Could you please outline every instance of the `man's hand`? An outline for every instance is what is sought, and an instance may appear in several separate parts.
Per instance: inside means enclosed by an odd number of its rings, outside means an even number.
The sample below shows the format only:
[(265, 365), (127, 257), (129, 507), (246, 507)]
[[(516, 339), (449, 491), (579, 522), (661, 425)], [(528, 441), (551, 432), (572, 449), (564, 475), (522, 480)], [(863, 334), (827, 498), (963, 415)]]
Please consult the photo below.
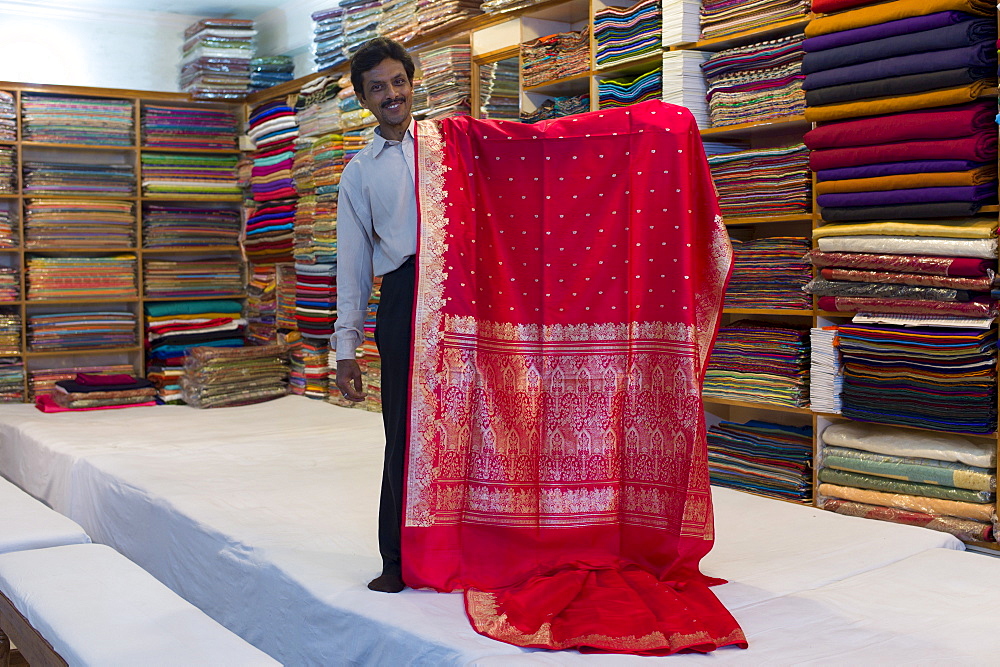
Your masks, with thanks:
[(337, 361), (336, 378), (336, 384), (338, 388), (342, 393), (344, 397), (351, 401), (360, 402), (365, 400), (365, 394), (363, 390), (362, 375), (359, 365), (356, 360), (349, 359)]

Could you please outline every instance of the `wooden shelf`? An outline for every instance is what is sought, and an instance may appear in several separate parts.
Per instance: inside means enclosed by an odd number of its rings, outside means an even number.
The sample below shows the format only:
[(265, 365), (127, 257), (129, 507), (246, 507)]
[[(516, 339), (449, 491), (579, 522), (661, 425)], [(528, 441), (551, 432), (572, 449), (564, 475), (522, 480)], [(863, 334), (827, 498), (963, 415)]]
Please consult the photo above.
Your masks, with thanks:
[(139, 147), (134, 144), (128, 145), (118, 145), (112, 146), (70, 143), (50, 142), (22, 141), (19, 144), (24, 148), (32, 148), (36, 147), (41, 148), (74, 149), (81, 149), (103, 151), (134, 151)]
[(751, 43), (769, 40), (793, 33), (805, 27), (811, 19), (811, 13), (804, 16), (783, 21), (721, 37), (707, 39), (692, 43), (684, 43), (668, 46), (669, 50), (690, 50), (719, 51)]
[(26, 301), (26, 305), (31, 306), (60, 305), (72, 305), (77, 304), (82, 305), (91, 304), (114, 303), (134, 303), (140, 301), (137, 295), (132, 297), (108, 297), (81, 299), (44, 299), (30, 298)]
[(545, 92), (545, 89), (555, 87), (563, 87), (576, 82), (585, 81), (598, 72), (590, 70), (586, 70), (576, 74), (547, 81), (542, 83), (524, 87), (524, 92)]
[(71, 355), (117, 354), (126, 353), (133, 353), (141, 351), (143, 347), (138, 346), (104, 348), (79, 348), (63, 350), (43, 351), (28, 351), (21, 355), (27, 358), (38, 357), (49, 357)]
[(808, 129), (812, 125), (802, 116), (789, 116), (770, 120), (701, 129), (701, 136), (706, 139), (713, 139), (747, 136), (754, 134), (781, 133)]
[(178, 301), (197, 301), (221, 299), (243, 299), (247, 297), (246, 293), (241, 293), (237, 294), (228, 294), (205, 296), (176, 296), (172, 297), (168, 296), (162, 297), (143, 297), (142, 301), (147, 302)]
[(237, 245), (231, 246), (196, 246), (182, 247), (158, 248), (141, 248), (142, 254), (161, 254), (184, 253), (205, 253), (228, 252), (239, 252), (241, 248)]
[(663, 54), (660, 49), (654, 54), (647, 54), (641, 57), (623, 61), (619, 61), (612, 64), (596, 67), (593, 74), (611, 78), (631, 72), (636, 72), (644, 70), (653, 65), (658, 65), (662, 68), (663, 58)]
[(182, 153), (209, 154), (238, 155), (242, 152), (237, 148), (210, 148), (176, 147), (172, 148), (168, 147), (164, 147), (146, 146), (144, 145), (140, 147), (142, 152)]
[(19, 199), (22, 195), (16, 194), (0, 193), (0, 199)]
[(803, 213), (801, 214), (792, 214), (771, 216), (751, 217), (736, 217), (724, 218), (724, 224), (733, 226), (791, 222), (812, 222), (812, 213)]
[(807, 407), (795, 407), (772, 403), (743, 401), (715, 397), (703, 394), (702, 397), (703, 403), (760, 409), (801, 414), (811, 415), (814, 413)]
[(26, 199), (39, 199), (43, 200), (54, 199), (71, 199), (84, 200), (93, 199), (108, 200), (129, 201), (134, 202), (138, 200), (137, 195), (118, 195), (110, 194), (106, 195), (90, 193), (41, 194), (33, 194), (25, 193), (21, 196)]

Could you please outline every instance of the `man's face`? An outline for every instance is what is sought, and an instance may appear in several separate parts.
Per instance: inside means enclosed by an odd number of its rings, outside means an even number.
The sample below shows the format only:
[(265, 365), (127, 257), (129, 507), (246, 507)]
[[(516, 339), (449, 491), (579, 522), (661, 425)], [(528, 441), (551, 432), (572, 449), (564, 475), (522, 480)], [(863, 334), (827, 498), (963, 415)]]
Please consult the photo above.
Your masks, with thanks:
[(396, 59), (386, 58), (374, 68), (363, 74), (363, 91), (357, 91), (365, 107), (373, 113), (381, 125), (399, 126), (408, 122), (411, 113), (413, 90), (402, 63)]

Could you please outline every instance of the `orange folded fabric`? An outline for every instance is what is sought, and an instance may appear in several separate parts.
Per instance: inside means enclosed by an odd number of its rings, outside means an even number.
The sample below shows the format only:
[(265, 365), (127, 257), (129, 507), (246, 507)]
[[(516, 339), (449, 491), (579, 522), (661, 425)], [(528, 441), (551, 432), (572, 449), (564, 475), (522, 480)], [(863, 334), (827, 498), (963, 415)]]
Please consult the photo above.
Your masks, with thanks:
[(954, 10), (982, 16), (994, 15), (998, 9), (996, 3), (983, 0), (895, 0), (895, 1), (863, 7), (814, 19), (808, 23), (805, 29), (806, 38), (917, 16), (921, 16), (938, 12)]
[(978, 81), (963, 86), (907, 95), (881, 98), (807, 108), (804, 115), (806, 120), (812, 122), (823, 122), (851, 118), (880, 115), (912, 110), (963, 104), (976, 99), (994, 89), (994, 83), (987, 81)]
[(814, 187), (816, 194), (863, 192), (930, 187), (981, 185), (997, 178), (997, 168), (994, 164), (971, 170), (960, 172), (924, 173), (818, 182)]

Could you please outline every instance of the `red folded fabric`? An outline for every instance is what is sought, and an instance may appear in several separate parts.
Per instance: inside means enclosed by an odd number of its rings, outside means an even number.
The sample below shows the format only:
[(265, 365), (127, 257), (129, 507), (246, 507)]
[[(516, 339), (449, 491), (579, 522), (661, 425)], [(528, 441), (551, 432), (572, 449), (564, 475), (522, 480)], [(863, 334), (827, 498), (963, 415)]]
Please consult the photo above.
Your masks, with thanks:
[(835, 312), (852, 312), (927, 315), (935, 315), (969, 317), (994, 317), (997, 311), (993, 303), (986, 301), (950, 302), (909, 299), (865, 297), (845, 297), (826, 296), (818, 298), (818, 305), (821, 310)]
[(98, 374), (78, 373), (76, 377), (76, 382), (85, 385), (99, 386), (100, 385), (106, 385), (127, 384), (135, 382), (135, 377), (127, 374)]
[(814, 248), (809, 254), (809, 259), (815, 267), (835, 267), (855, 269), (899, 271), (929, 275), (972, 277), (988, 276), (995, 262), (990, 260), (966, 257), (946, 257), (860, 253), (824, 252)]
[(996, 127), (996, 101), (977, 101), (969, 104), (836, 122), (822, 124), (806, 133), (802, 139), (810, 150), (882, 144), (905, 141), (966, 137)]
[(115, 405), (95, 407), (79, 408), (67, 408), (57, 405), (51, 395), (45, 395), (37, 396), (35, 403), (36, 408), (45, 413), (70, 412), (101, 410), (116, 409), (157, 405), (156, 401), (151, 401), (137, 404)]
[(810, 168), (814, 171), (871, 164), (930, 159), (964, 160), (983, 162), (997, 158), (997, 132), (978, 133), (959, 138), (898, 142), (868, 146), (814, 150), (809, 155)]

